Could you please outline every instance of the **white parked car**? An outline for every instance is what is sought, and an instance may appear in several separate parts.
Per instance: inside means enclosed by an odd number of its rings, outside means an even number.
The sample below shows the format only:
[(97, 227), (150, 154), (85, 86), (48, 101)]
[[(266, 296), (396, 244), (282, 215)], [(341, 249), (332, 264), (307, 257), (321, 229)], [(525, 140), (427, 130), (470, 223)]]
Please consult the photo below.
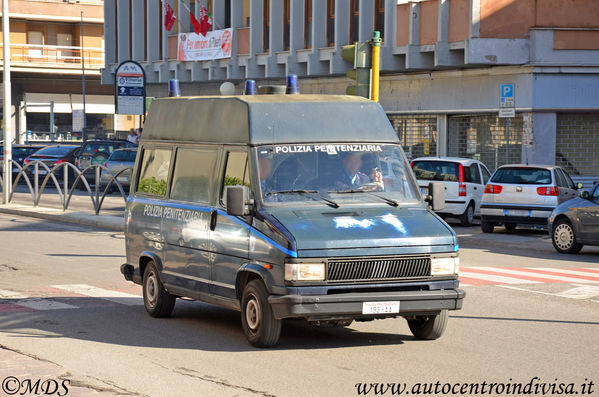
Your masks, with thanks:
[(518, 224), (525, 224), (547, 226), (547, 220), (555, 208), (563, 202), (578, 197), (578, 188), (565, 170), (557, 166), (531, 165), (505, 165), (498, 168), (493, 174), (485, 188), (481, 208), (481, 227), (483, 232), (491, 233), (496, 225), (503, 224), (507, 230), (514, 230)]
[(419, 186), (423, 195), (428, 194), (428, 184), (433, 181), (439, 181), (444, 183), (446, 192), (445, 209), (438, 214), (444, 216), (457, 216), (465, 227), (472, 225), (474, 216), (480, 214), (480, 206), (484, 188), (491, 174), (485, 165), (477, 160), (465, 158), (439, 157), (426, 157), (413, 160), (411, 164)]

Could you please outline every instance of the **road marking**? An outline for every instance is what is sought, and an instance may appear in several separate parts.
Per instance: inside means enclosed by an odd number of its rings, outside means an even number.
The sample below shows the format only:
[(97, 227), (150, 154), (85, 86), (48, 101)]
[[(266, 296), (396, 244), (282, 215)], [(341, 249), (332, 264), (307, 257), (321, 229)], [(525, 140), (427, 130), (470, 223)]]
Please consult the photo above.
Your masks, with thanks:
[(51, 286), (54, 288), (90, 297), (99, 298), (125, 305), (132, 306), (142, 305), (144, 300), (138, 295), (100, 288), (85, 284), (72, 284), (70, 285), (57, 285)]
[(594, 274), (596, 273), (589, 272), (584, 269), (566, 269), (544, 268), (538, 268), (538, 270), (541, 270), (554, 273), (558, 272), (560, 273), (567, 274), (575, 278), (579, 278), (578, 277), (599, 282), (599, 274)]
[(14, 291), (6, 290), (0, 290), (0, 299), (24, 299), (28, 298), (28, 297), (20, 293)]
[(582, 276), (580, 275), (568, 274), (562, 271), (562, 269), (542, 270), (538, 268), (528, 268), (527, 271), (530, 272), (544, 275), (545, 278), (549, 275), (556, 276), (561, 276), (564, 278), (568, 278), (570, 282), (599, 282), (599, 277)]
[(484, 274), (476, 272), (464, 271), (460, 271), (460, 275), (470, 279), (479, 279), (496, 283), (503, 284), (536, 284), (541, 283), (538, 281), (534, 281), (517, 278), (503, 276), (490, 274)]
[[(526, 268), (522, 269), (518, 268), (502, 268), (478, 267), (475, 269), (483, 269), (486, 271), (491, 271), (508, 274), (521, 277), (521, 278), (535, 280), (547, 283), (564, 282), (583, 282), (580, 278), (564, 276), (547, 272), (541, 273), (534, 271), (538, 269)], [(587, 280), (587, 282), (593, 282), (595, 281)]]
[(49, 310), (72, 309), (78, 309), (79, 307), (56, 301), (51, 299), (41, 298), (31, 298), (23, 300), (17, 300), (14, 304), (25, 307), (35, 310)]
[(574, 299), (589, 299), (599, 295), (599, 286), (589, 285), (579, 285), (574, 288), (555, 294), (558, 296)]
[[(538, 291), (525, 288), (522, 288), (509, 285), (497, 285), (497, 287), (521, 291), (551, 296), (556, 296), (571, 299), (585, 299), (566, 295), (562, 295), (559, 293), (551, 293), (543, 291)], [(599, 303), (599, 300), (591, 300), (589, 301)]]

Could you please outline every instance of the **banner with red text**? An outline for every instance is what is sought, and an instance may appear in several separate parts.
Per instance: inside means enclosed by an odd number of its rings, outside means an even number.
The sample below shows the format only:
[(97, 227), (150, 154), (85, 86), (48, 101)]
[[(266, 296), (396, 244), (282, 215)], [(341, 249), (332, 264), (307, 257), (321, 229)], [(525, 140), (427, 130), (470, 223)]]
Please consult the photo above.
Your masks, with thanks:
[(232, 40), (232, 28), (221, 30), (209, 31), (205, 37), (194, 33), (179, 33), (178, 38), (178, 50), (177, 61), (201, 61), (227, 58), (231, 58)]

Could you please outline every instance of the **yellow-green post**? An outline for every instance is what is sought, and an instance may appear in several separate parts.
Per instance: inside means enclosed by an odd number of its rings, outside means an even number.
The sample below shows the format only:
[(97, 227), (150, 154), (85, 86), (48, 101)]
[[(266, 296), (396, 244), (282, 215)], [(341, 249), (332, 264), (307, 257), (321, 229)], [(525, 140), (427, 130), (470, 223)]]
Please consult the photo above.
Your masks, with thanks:
[(371, 45), (372, 49), (371, 54), (372, 54), (371, 71), (372, 75), (371, 80), (371, 99), (374, 101), (379, 102), (379, 88), (380, 66), (380, 52), (381, 40), (379, 31), (373, 31), (373, 37), (371, 41)]

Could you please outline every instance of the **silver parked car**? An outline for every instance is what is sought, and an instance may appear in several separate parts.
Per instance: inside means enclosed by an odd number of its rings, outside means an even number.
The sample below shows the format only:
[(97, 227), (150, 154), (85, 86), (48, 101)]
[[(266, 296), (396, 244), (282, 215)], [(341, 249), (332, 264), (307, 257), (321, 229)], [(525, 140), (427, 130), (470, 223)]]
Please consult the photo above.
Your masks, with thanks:
[(491, 233), (496, 225), (503, 224), (507, 230), (514, 230), (518, 224), (525, 224), (547, 226), (547, 220), (555, 208), (562, 203), (578, 196), (578, 188), (565, 170), (557, 166), (529, 165), (506, 165), (498, 168), (494, 173), (485, 188), (481, 206), (481, 227), (483, 232)]
[(551, 236), (553, 244), (556, 250), (561, 253), (577, 253), (582, 249), (583, 245), (599, 245), (599, 183), (591, 189), (590, 193), (586, 191), (581, 192), (580, 197), (568, 201), (558, 206), (552, 213), (548, 220), (548, 229)]
[[(113, 151), (104, 165), (108, 170), (110, 172), (102, 172), (101, 179), (101, 186), (106, 187), (110, 182), (114, 175), (118, 175), (116, 179), (127, 192), (130, 184), (131, 172), (134, 165), (137, 153), (137, 148), (129, 148), (125, 149), (118, 149)], [(110, 191), (117, 189), (117, 187), (113, 184), (110, 189)]]

